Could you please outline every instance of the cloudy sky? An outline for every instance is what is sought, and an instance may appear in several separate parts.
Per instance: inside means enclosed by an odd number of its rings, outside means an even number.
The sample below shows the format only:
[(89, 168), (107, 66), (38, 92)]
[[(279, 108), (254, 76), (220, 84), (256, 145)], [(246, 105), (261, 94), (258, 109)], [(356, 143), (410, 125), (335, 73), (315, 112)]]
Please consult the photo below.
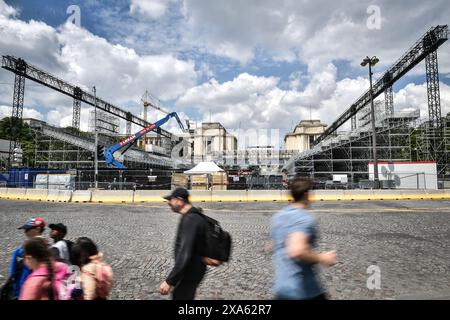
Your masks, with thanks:
[[(315, 118), (329, 124), (368, 88), (367, 71), (358, 64), (365, 55), (376, 55), (381, 59), (374, 71), (376, 77), (386, 70), (420, 37), (432, 26), (449, 23), (450, 7), (447, 0), (413, 0), (409, 1), (391, 0), (366, 1), (296, 0), (275, 1), (271, 0), (222, 1), (200, 0), (116, 0), (104, 1), (48, 0), (44, 2), (28, 0), (0, 0), (0, 53), (19, 57), (89, 91), (95, 84), (98, 96), (136, 114), (141, 114), (140, 99), (146, 90), (159, 99), (164, 107), (194, 121), (219, 121), (231, 131), (255, 129), (260, 131), (279, 130), (281, 137), (302, 119)], [(59, 126), (71, 125), (72, 100), (27, 80), (24, 116), (42, 119)], [(427, 116), (426, 83), (423, 63), (394, 85), (395, 109), (419, 108), (423, 116)], [(446, 42), (438, 52), (443, 114), (450, 111), (450, 46)], [(10, 114), (14, 79), (10, 72), (0, 69), (0, 117)], [(87, 129), (89, 107), (82, 108), (82, 129)], [(149, 119), (155, 120), (163, 116), (153, 110)], [(170, 122), (167, 128), (176, 128), (176, 123)]]

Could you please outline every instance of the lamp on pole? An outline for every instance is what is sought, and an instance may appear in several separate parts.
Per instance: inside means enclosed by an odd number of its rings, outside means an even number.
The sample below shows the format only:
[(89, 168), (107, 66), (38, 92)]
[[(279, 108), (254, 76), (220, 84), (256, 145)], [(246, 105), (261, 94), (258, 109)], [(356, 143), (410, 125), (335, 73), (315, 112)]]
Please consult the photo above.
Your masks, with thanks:
[(376, 131), (375, 120), (375, 113), (374, 109), (372, 79), (373, 74), (372, 71), (372, 67), (376, 65), (380, 61), (375, 55), (371, 58), (367, 56), (361, 63), (361, 67), (369, 66), (369, 73), (370, 89), (371, 111), (372, 136), (373, 157), (374, 167), (374, 176), (375, 188), (379, 188), (378, 162), (377, 155)]
[(94, 100), (94, 129), (95, 135), (94, 162), (94, 171), (95, 169), (94, 176), (94, 186), (96, 190), (98, 187), (98, 140), (97, 119), (97, 105), (96, 92), (96, 88), (97, 87), (93, 86)]

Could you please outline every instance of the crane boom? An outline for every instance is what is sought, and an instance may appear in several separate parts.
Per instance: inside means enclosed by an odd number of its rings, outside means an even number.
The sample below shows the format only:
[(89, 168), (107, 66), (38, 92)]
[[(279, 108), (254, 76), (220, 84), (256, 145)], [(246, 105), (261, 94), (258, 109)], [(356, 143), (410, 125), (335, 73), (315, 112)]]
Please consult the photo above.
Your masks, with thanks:
[[(151, 107), (165, 114), (170, 114), (169, 112), (160, 106), (158, 100), (155, 100), (158, 102), (155, 102), (150, 99), (151, 95), (150, 95), (147, 90), (141, 100), (143, 102), (144, 108), (144, 112), (146, 115), (146, 108)], [(177, 114), (176, 119), (182, 131), (183, 132), (187, 132), (183, 124)]]
[(104, 157), (106, 162), (108, 166), (113, 166), (120, 169), (125, 169), (126, 167), (121, 162), (116, 159), (114, 154), (121, 149), (126, 148), (122, 151), (122, 155), (139, 139), (144, 135), (149, 132), (155, 129), (160, 127), (174, 116), (179, 123), (181, 122), (176, 112), (172, 112), (163, 118), (154, 123), (149, 125), (138, 132), (130, 136), (126, 139), (110, 147), (104, 149)]

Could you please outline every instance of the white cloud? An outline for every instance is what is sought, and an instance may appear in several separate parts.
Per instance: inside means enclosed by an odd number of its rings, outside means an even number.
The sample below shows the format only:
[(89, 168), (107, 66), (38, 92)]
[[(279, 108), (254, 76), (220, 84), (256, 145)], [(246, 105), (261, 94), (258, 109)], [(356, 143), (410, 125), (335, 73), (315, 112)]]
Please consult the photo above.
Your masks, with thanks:
[[(347, 78), (337, 82), (335, 89), (329, 97), (320, 102), (320, 106), (316, 113), (316, 117), (318, 118), (328, 125), (330, 125), (336, 118), (350, 107), (363, 92), (367, 91), (370, 82), (364, 78), (359, 77), (356, 79), (351, 79)], [(348, 122), (347, 124), (338, 130), (348, 130), (350, 125)]]
[[(380, 59), (380, 68), (390, 66), (421, 36), (433, 25), (446, 24), (450, 13), (450, 7), (446, 1), (429, 1), (415, 0), (408, 2), (408, 5), (387, 0), (379, 0), (376, 4), (381, 9), (381, 30), (372, 30), (367, 27), (367, 21), (370, 16), (367, 12), (367, 8), (375, 3), (370, 0), (364, 0), (347, 6), (338, 1), (325, 0), (307, 1), (287, 0), (283, 1), (257, 0), (240, 1), (236, 0), (223, 1), (195, 0), (184, 0), (183, 9), (189, 28), (184, 35), (197, 45), (206, 47), (211, 53), (233, 59), (245, 64), (253, 59), (257, 50), (262, 49), (274, 60), (292, 61), (297, 58), (304, 63), (310, 65), (310, 60), (314, 59), (325, 64), (341, 59), (350, 61), (352, 66), (359, 67), (360, 60), (367, 55), (377, 55)], [(443, 48), (442, 55), (441, 71), (450, 72), (450, 54)]]
[(185, 35), (193, 43), (205, 46), (211, 53), (231, 58), (246, 64), (254, 58), (256, 47), (260, 45), (270, 50), (276, 48), (273, 52), (275, 56), (280, 57), (284, 60), (295, 60), (295, 55), (290, 50), (293, 43), (286, 38), (295, 38), (294, 33), (286, 30), (291, 24), (286, 14), (292, 7), (294, 1), (276, 2), (267, 0), (249, 1), (220, 1), (184, 0), (183, 5), (183, 11), (189, 27)]
[(62, 69), (57, 60), (59, 46), (55, 29), (42, 22), (32, 20), (26, 22), (0, 14), (0, 54), (5, 55), (12, 55), (20, 57), (25, 56), (36, 64), (40, 65), (44, 65), (52, 71)]
[[(209, 121), (210, 109), (213, 121), (219, 121), (231, 128), (243, 127), (292, 129), (291, 124), (310, 117), (319, 118), (329, 124), (367, 90), (368, 82), (365, 78), (337, 80), (339, 60), (346, 60), (358, 71), (361, 58), (367, 55), (376, 55), (381, 59), (374, 72), (379, 72), (391, 64), (432, 25), (446, 23), (450, 8), (445, 1), (425, 1), (413, 0), (408, 6), (387, 0), (378, 1), (383, 21), (381, 30), (370, 30), (366, 27), (368, 0), (349, 6), (329, 0), (307, 1), (288, 0), (277, 2), (267, 0), (229, 1), (182, 0), (183, 21), (177, 20), (178, 9), (172, 0), (146, 1), (130, 0), (130, 15), (121, 21), (120, 14), (102, 17), (111, 22), (108, 31), (117, 29), (116, 37), (112, 36), (110, 41), (70, 24), (54, 28), (42, 22), (18, 20), (16, 10), (0, 0), (0, 53), (17, 55), (65, 79), (89, 89), (96, 84), (98, 95), (115, 104), (128, 107), (134, 114), (140, 112), (139, 100), (146, 89), (161, 100), (177, 100), (178, 111), (182, 113), (185, 107), (197, 108), (204, 120)], [(217, 82), (219, 67), (229, 68), (225, 74), (233, 74), (233, 64), (226, 65), (228, 60), (210, 58), (210, 54), (230, 58), (244, 64), (253, 60), (258, 53), (270, 61), (299, 61), (307, 65), (307, 74), (288, 70), (284, 84), (279, 78), (267, 76), (254, 76), (247, 73), (236, 75), (231, 81)], [(36, 87), (26, 87), (25, 107), (53, 110), (48, 117), (54, 124), (65, 125), (70, 121), (72, 100), (52, 91)], [(422, 115), (427, 115), (425, 85), (410, 85), (396, 93), (396, 106), (408, 108), (412, 105), (423, 108)], [(439, 68), (444, 77), (450, 77), (450, 52), (443, 47), (439, 52)], [(7, 104), (11, 101), (12, 87), (0, 87), (0, 104)], [(441, 84), (442, 110), (448, 109), (448, 87)], [(12, 82), (11, 75), (4, 70), (0, 75), (0, 81)], [(192, 61), (178, 57), (192, 56), (198, 58), (197, 65)], [(417, 66), (413, 72), (423, 74), (423, 66)], [(208, 82), (196, 84), (200, 78), (207, 78)], [(354, 70), (344, 70), (346, 74), (352, 74)], [(102, 12), (107, 15), (107, 6)], [(149, 17), (158, 21), (149, 21)]]
[[(23, 118), (31, 118), (39, 120), (43, 120), (44, 118), (42, 114), (38, 111), (34, 109), (27, 108), (23, 108)], [(11, 117), (12, 109), (10, 106), (0, 105), (0, 119), (6, 117)]]
[(165, 14), (169, 3), (170, 2), (175, 0), (131, 0), (130, 7), (130, 13), (133, 14), (138, 13), (149, 17), (153, 19), (159, 18)]
[(180, 95), (188, 88), (195, 85), (197, 77), (194, 62), (180, 60), (173, 56), (165, 54), (140, 56), (132, 49), (119, 45), (112, 45), (104, 39), (96, 36), (85, 30), (78, 28), (72, 24), (66, 24), (59, 30), (58, 39), (62, 47), (60, 60), (68, 67), (67, 77), (88, 85), (97, 84), (97, 91), (103, 96), (108, 93), (114, 100), (125, 101), (139, 97), (148, 89), (156, 96), (161, 99), (173, 99)]
[[(413, 109), (419, 109), (422, 118), (428, 118), (428, 116), (427, 83), (417, 85), (415, 84), (409, 84), (404, 88), (400, 90), (394, 94), (394, 107), (395, 111), (405, 111)], [(440, 85), (441, 109), (441, 113), (443, 117), (450, 113), (450, 86), (447, 85), (441, 82)]]
[[(56, 29), (44, 23), (31, 20), (27, 22), (16, 19), (10, 14), (11, 10), (0, 0), (0, 54), (11, 54), (23, 58), (28, 62), (74, 84), (79, 85), (88, 90), (96, 86), (98, 96), (125, 109), (129, 106), (131, 112), (137, 112), (136, 106), (145, 90), (149, 90), (153, 95), (161, 99), (175, 99), (197, 83), (197, 75), (194, 61), (181, 60), (170, 54), (139, 55), (132, 49), (119, 45), (115, 45), (100, 37), (94, 35), (88, 31), (69, 23), (61, 26)], [(53, 112), (49, 117), (53, 123), (63, 126), (70, 124), (67, 117), (72, 115), (72, 100), (63, 95), (44, 87), (26, 86), (25, 105), (30, 108), (49, 109), (57, 107), (59, 114)], [(2, 86), (0, 90), (0, 103), (10, 103), (12, 95), (13, 86)], [(13, 78), (8, 71), (3, 70), (0, 74), (0, 82), (4, 81), (13, 84)], [(33, 84), (28, 79), (26, 84)]]
[(17, 14), (17, 10), (11, 6), (7, 5), (4, 1), (0, 1), (0, 16), (3, 16), (7, 18), (13, 16), (14, 16)]
[[(374, 72), (382, 72), (399, 58), (430, 26), (445, 23), (450, 10), (444, 1), (427, 2), (417, 1), (406, 6), (388, 1), (380, 1), (382, 30), (369, 30), (366, 25), (368, 16), (366, 9), (373, 1), (363, 1), (353, 6), (344, 6), (338, 2), (323, 0), (311, 2), (288, 1), (279, 2), (255, 0), (245, 1), (232, 0), (220, 3), (203, 0), (184, 0), (184, 12), (189, 28), (185, 36), (199, 46), (204, 46), (208, 52), (247, 64), (254, 59), (257, 51), (261, 50), (273, 60), (292, 61), (296, 59), (308, 66), (307, 74), (292, 74), (289, 78), (289, 90), (280, 90), (278, 82), (269, 90), (270, 94), (254, 89), (264, 98), (264, 102), (242, 99), (239, 93), (244, 90), (231, 90), (231, 83), (239, 86), (239, 77), (228, 83), (219, 84), (213, 81), (190, 90), (178, 101), (183, 105), (187, 102), (205, 113), (210, 109), (216, 114), (212, 117), (234, 126), (244, 122), (249, 126), (290, 128), (290, 124), (309, 117), (309, 108), (313, 117), (330, 124), (354, 102), (368, 87), (368, 79), (362, 78), (337, 80), (337, 61), (349, 61), (352, 71), (347, 67), (346, 72), (351, 73), (361, 71), (360, 62), (365, 55), (376, 55), (381, 59)], [(446, 44), (439, 51), (439, 66), (442, 73), (450, 73), (450, 53), (445, 48)], [(409, 73), (424, 75), (423, 63)], [(421, 100), (410, 93), (408, 98), (419, 99), (426, 110), (426, 98)], [(276, 111), (270, 108), (271, 102), (277, 105)], [(277, 101), (277, 93), (284, 97)], [(348, 129), (348, 123), (339, 130)], [(417, 26), (413, 31), (410, 26)], [(279, 113), (286, 117), (278, 117)]]
[(60, 110), (62, 109), (56, 110), (50, 110), (47, 114), (47, 119), (46, 119), (49, 124), (52, 125), (60, 127), (64, 127), (71, 126), (72, 122), (72, 118), (70, 114), (71, 110), (67, 108), (64, 110)]
[(297, 122), (309, 116), (309, 107), (306, 102), (311, 99), (302, 92), (290, 90), (283, 90), (278, 87), (279, 79), (272, 77), (258, 77), (243, 73), (231, 81), (220, 83), (215, 79), (188, 90), (177, 102), (178, 107), (195, 107), (202, 116), (202, 121), (209, 121), (210, 114), (213, 121), (219, 121), (228, 128), (257, 129), (280, 129), (284, 132), (289, 129), (291, 120)]

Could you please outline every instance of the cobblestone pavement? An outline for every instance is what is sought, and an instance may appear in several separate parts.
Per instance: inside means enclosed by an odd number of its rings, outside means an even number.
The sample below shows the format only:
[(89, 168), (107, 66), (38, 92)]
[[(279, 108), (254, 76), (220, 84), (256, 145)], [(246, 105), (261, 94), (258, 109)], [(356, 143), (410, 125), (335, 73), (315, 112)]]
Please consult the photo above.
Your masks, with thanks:
[[(332, 299), (362, 299), (443, 298), (450, 299), (450, 201), (375, 201), (371, 202), (315, 202), (313, 212), (317, 215), (320, 235), (319, 250), (337, 250), (340, 262), (333, 268), (321, 270), (321, 278)], [(156, 292), (159, 285), (170, 270), (173, 263), (172, 251), (178, 216), (170, 211), (164, 204), (119, 205), (72, 204), (31, 202), (0, 200), (0, 284), (6, 279), (11, 253), (23, 240), (23, 234), (17, 229), (28, 217), (40, 215), (48, 222), (64, 222), (69, 228), (68, 239), (74, 239), (79, 236), (89, 236), (97, 242), (106, 259), (113, 267), (117, 281), (112, 295), (112, 299), (167, 299)], [(264, 243), (267, 238), (271, 216), (287, 203), (200, 203), (205, 213), (219, 220), (225, 229), (232, 234), (234, 242), (233, 258), (231, 262), (217, 268), (211, 268), (198, 291), (197, 299), (271, 299), (270, 289), (272, 282), (271, 256), (264, 251)], [(368, 277), (367, 268), (372, 265), (379, 266), (381, 273), (381, 290), (368, 290), (366, 284)]]

